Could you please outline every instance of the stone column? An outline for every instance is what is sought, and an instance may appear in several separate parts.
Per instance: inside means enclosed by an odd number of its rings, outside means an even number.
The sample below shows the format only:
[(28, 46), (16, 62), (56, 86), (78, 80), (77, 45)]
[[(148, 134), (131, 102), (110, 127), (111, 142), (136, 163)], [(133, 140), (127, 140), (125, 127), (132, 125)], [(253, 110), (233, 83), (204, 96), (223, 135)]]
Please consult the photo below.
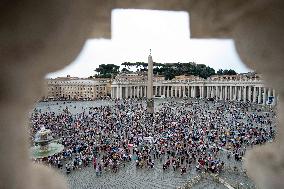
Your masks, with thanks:
[(223, 87), (225, 88), (225, 101), (229, 100), (228, 99), (228, 87), (227, 86)]
[(253, 103), (256, 103), (256, 95), (257, 95), (256, 91), (256, 87), (253, 87)]
[(165, 86), (166, 91), (165, 96), (168, 97), (169, 97), (170, 91), (169, 90), (169, 86)]
[(234, 101), (234, 86), (230, 86), (231, 88), (231, 92), (230, 97), (231, 95), (231, 101)]
[(155, 86), (155, 95), (158, 95), (159, 90), (158, 89), (159, 86)]
[(206, 98), (210, 98), (210, 93), (209, 86), (205, 86), (206, 88)]
[(262, 92), (262, 88), (260, 87), (258, 87), (258, 104), (262, 103), (261, 102)]
[(247, 86), (244, 86), (243, 89), (243, 101), (246, 102), (247, 100), (247, 88), (246, 90)]
[(242, 97), (242, 87), (240, 85), (238, 88), (238, 101), (241, 101)]
[(211, 98), (211, 93), (210, 86), (207, 86), (207, 98)]
[(230, 86), (229, 89), (229, 100), (232, 101), (233, 99), (233, 86)]
[(120, 89), (120, 97), (122, 100), (123, 96), (123, 88), (125, 87), (121, 86)]
[(115, 98), (115, 87), (112, 87), (112, 98)]
[(111, 97), (113, 100), (114, 96), (114, 87), (111, 87)]
[(134, 92), (133, 86), (131, 86), (130, 89), (130, 98), (133, 98)]
[(223, 86), (220, 86), (220, 100), (223, 100)]
[(153, 93), (157, 96), (159, 92), (159, 86), (155, 86), (154, 89), (155, 87), (155, 93)]
[(276, 97), (276, 92), (274, 88), (272, 91), (272, 94), (275, 99)]
[(272, 92), (271, 88), (268, 88), (268, 97), (270, 97)]
[(118, 85), (116, 89), (116, 98), (119, 98), (119, 90), (120, 86)]
[(122, 96), (122, 86), (119, 86), (118, 94), (118, 98), (120, 98), (121, 100)]
[(166, 86), (163, 86), (163, 95), (166, 96)]
[(217, 95), (218, 99), (221, 100), (221, 86), (217, 86), (217, 92), (218, 90)]
[(126, 86), (125, 89), (125, 98), (128, 98), (129, 94), (128, 93), (128, 86)]
[(248, 101), (251, 103), (252, 102), (251, 97), (251, 86), (248, 86)]
[(117, 84), (117, 87), (115, 89), (115, 97), (118, 98), (119, 98), (118, 94), (119, 92), (119, 86)]
[(233, 97), (234, 101), (237, 101), (237, 93), (238, 89), (237, 91), (237, 86), (234, 86), (233, 90), (234, 92), (233, 91), (234, 95), (234, 99)]
[(181, 86), (177, 87), (179, 88), (179, 98), (183, 97), (182, 96), (181, 94), (182, 90), (181, 91)]
[(170, 89), (171, 91), (171, 97), (174, 97), (174, 86), (173, 85), (169, 88), (172, 88)]
[(263, 96), (263, 100), (262, 104), (265, 105), (266, 105), (266, 88), (264, 86), (263, 91), (264, 89)]
[(191, 90), (190, 92), (191, 88), (192, 87), (188, 86), (188, 95), (187, 95), (189, 99), (191, 96)]
[(186, 88), (183, 84), (182, 88), (183, 86), (183, 93), (182, 97), (185, 97), (186, 96), (186, 92), (185, 91)]

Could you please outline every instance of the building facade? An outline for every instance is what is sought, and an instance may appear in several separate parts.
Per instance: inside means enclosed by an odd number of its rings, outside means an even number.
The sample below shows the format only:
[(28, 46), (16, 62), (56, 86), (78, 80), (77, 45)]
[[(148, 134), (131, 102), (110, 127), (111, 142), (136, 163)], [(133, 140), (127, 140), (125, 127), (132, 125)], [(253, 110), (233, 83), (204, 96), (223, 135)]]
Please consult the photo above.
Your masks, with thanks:
[[(172, 97), (175, 98), (212, 98), (220, 100), (249, 102), (266, 105), (271, 98), (274, 104), (276, 101), (276, 97), (275, 90), (264, 86), (264, 84), (259, 75), (251, 73), (246, 74), (215, 76), (211, 76), (210, 78), (206, 79), (194, 76), (179, 76), (172, 80), (166, 80), (162, 77), (153, 76), (153, 94), (156, 96), (162, 96), (168, 98)], [(142, 98), (147, 96), (147, 80), (144, 76), (138, 74), (136, 78), (133, 73), (129, 78), (127, 74), (123, 74), (116, 77), (111, 86), (111, 98)]]
[(46, 81), (47, 89), (46, 94), (43, 99), (54, 100), (93, 100), (102, 98), (107, 96), (110, 95), (110, 80), (108, 79), (101, 79), (81, 78), (66, 76), (68, 77), (59, 77), (55, 79), (47, 79)]

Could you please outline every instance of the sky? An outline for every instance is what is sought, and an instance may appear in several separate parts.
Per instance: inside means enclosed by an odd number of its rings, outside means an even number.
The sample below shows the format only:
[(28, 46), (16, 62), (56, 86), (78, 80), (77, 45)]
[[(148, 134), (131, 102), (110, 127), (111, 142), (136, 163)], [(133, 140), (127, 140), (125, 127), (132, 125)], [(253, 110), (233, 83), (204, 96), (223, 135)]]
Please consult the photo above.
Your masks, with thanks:
[(240, 59), (236, 51), (233, 40), (229, 39), (191, 39), (189, 24), (190, 20), (188, 12), (178, 11), (135, 10), (133, 9), (116, 9), (112, 11), (111, 28), (112, 35), (111, 39), (88, 39), (80, 53), (76, 59), (63, 69), (56, 72), (50, 73), (46, 77), (53, 78), (70, 75), (80, 77), (88, 77), (95, 74), (95, 69), (101, 64), (114, 64), (119, 65), (124, 62), (146, 62), (149, 54), (149, 49), (152, 49), (152, 56), (154, 61), (162, 63), (187, 62), (195, 62), (198, 64), (204, 64), (213, 68), (217, 71), (219, 69), (233, 69), (239, 73), (252, 71), (244, 65)]

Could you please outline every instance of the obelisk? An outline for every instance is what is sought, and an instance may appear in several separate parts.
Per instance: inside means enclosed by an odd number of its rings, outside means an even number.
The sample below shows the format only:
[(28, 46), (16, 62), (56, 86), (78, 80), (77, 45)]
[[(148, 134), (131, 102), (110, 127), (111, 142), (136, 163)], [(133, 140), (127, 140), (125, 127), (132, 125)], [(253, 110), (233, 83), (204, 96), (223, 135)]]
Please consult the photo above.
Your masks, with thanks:
[(151, 54), (151, 50), (150, 48), (150, 53), (148, 57), (148, 74), (147, 91), (147, 112), (151, 114), (155, 113), (154, 112), (154, 107), (153, 90), (153, 62)]

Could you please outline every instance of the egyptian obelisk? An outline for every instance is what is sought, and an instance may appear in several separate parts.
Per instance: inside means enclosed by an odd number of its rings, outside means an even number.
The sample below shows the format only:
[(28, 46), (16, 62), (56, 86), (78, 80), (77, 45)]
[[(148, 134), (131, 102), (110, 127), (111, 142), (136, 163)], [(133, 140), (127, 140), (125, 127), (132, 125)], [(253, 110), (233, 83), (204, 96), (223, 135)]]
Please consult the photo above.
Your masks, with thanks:
[(154, 107), (153, 90), (153, 62), (151, 54), (151, 50), (150, 48), (150, 53), (148, 57), (148, 74), (147, 91), (147, 112), (151, 114), (155, 113), (154, 112)]

